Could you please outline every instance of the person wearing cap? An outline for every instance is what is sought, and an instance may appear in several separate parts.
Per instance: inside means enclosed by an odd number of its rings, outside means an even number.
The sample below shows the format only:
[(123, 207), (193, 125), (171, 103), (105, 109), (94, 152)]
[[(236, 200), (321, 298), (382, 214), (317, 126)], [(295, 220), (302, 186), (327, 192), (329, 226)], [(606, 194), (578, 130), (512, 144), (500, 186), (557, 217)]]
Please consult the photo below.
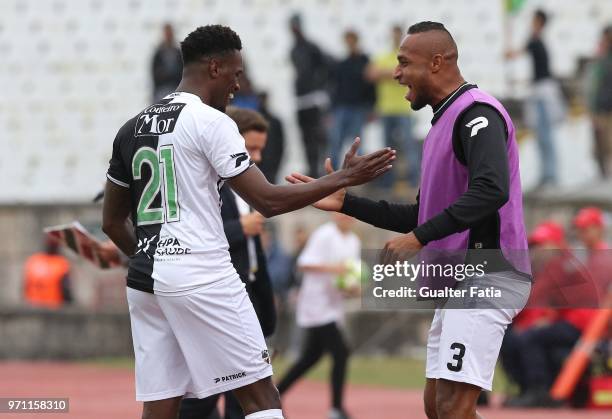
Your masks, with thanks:
[(602, 210), (596, 207), (585, 207), (580, 210), (573, 219), (573, 225), (580, 241), (586, 248), (587, 256), (585, 260), (585, 265), (593, 281), (597, 288), (597, 306), (605, 300), (607, 293), (612, 292), (612, 282), (609, 274), (612, 270), (612, 258), (610, 258), (609, 245), (605, 240), (606, 223), (604, 214)]
[(571, 265), (568, 261), (572, 261), (573, 257), (567, 244), (564, 226), (555, 221), (547, 220), (537, 225), (528, 237), (529, 245), (534, 276), (534, 284), (526, 308), (533, 307), (541, 307), (558, 306), (567, 302), (567, 297), (564, 293), (564, 286), (567, 282), (568, 274), (567, 269), (573, 270), (575, 266)]
[(528, 242), (531, 247), (536, 246), (540, 248), (553, 249), (563, 249), (567, 247), (564, 229), (562, 225), (554, 221), (544, 221), (536, 226), (536, 227), (528, 237)]
[(506, 337), (504, 343), (507, 347), (502, 352), (505, 367), (520, 386), (521, 392), (518, 397), (509, 400), (504, 404), (508, 407), (552, 407), (558, 404), (547, 394), (562, 365), (562, 361), (571, 350), (595, 314), (594, 310), (586, 308), (593, 300), (595, 290), (590, 271), (572, 254), (567, 243), (563, 226), (553, 221), (545, 221), (538, 225), (527, 238), (534, 255), (534, 286), (527, 306), (515, 320), (514, 328)]
[(539, 307), (592, 307), (600, 300), (598, 291), (590, 271), (584, 261), (574, 255), (567, 242), (563, 226), (553, 221), (546, 221), (539, 224), (528, 237), (532, 259), (532, 264), (534, 272), (534, 283), (526, 308)]
[[(510, 397), (504, 402), (505, 406), (511, 407), (529, 391), (529, 378), (522, 358), (524, 350), (526, 333), (535, 328), (550, 324), (555, 316), (555, 311), (547, 307), (543, 307), (533, 304), (534, 296), (532, 295), (527, 306), (531, 305), (536, 307), (525, 308), (515, 318), (505, 334), (500, 353), (500, 359), (505, 372), (512, 382), (517, 385), (519, 392), (518, 397)], [(549, 268), (562, 266), (564, 258), (562, 249), (566, 249), (565, 233), (563, 228), (560, 224), (553, 221), (545, 221), (536, 226), (528, 237), (528, 242), (534, 256), (533, 264), (534, 270), (534, 278), (541, 281), (537, 285), (542, 284), (542, 272), (547, 272)]]
[(580, 210), (574, 218), (573, 220), (573, 224), (576, 229), (579, 240), (581, 241), (590, 252), (598, 250), (608, 249), (608, 244), (604, 241), (605, 229), (605, 224), (603, 212), (599, 208), (593, 207), (587, 207)]

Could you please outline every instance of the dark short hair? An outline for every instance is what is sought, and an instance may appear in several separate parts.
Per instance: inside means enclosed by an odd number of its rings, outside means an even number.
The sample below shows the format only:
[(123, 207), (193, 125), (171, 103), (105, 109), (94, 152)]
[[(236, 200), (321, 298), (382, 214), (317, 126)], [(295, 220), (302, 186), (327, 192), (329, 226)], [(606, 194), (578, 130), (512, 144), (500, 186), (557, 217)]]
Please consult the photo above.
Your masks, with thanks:
[(254, 110), (230, 106), (227, 107), (225, 112), (236, 124), (240, 133), (242, 134), (249, 131), (256, 131), (264, 133), (268, 131), (268, 123), (264, 117), (258, 112)]
[(546, 24), (548, 20), (548, 15), (545, 11), (541, 9), (537, 9), (534, 14), (541, 21), (543, 26), (546, 25)]
[(433, 31), (439, 31), (444, 33), (448, 38), (452, 47), (455, 58), (459, 57), (458, 56), (458, 49), (455, 41), (453, 37), (443, 24), (439, 22), (429, 21), (423, 21), (410, 26), (407, 32), (409, 35), (428, 32)]
[(410, 26), (407, 32), (409, 34), (414, 34), (427, 32), (432, 31), (442, 31), (447, 33), (449, 37), (453, 37), (443, 24), (439, 22), (429, 21), (423, 21)]
[(199, 59), (213, 55), (220, 55), (236, 51), (240, 51), (242, 48), (240, 37), (229, 27), (220, 25), (208, 25), (199, 27), (189, 34), (181, 43), (181, 50), (184, 64), (188, 64), (199, 60)]

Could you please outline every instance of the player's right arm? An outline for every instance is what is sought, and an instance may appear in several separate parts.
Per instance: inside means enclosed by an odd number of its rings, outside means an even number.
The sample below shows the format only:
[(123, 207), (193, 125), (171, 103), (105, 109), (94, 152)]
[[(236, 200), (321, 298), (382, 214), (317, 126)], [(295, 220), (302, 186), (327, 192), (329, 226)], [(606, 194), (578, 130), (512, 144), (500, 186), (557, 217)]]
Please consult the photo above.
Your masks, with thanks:
[(389, 149), (385, 149), (363, 156), (356, 155), (360, 140), (356, 140), (346, 156), (344, 168), (308, 183), (289, 185), (276, 185), (270, 184), (258, 168), (253, 166), (239, 175), (228, 180), (229, 184), (242, 198), (266, 217), (270, 217), (302, 208), (315, 202), (341, 189), (351, 186), (362, 184), (370, 181), (384, 173), (391, 168), (391, 163), (395, 157), (395, 152)]
[[(317, 208), (326, 211), (330, 211), (341, 212), (376, 227), (396, 232), (407, 233), (411, 231), (417, 226), (418, 222), (419, 201), (418, 196), (416, 204), (398, 204), (390, 203), (384, 200), (376, 201), (348, 194), (345, 188), (343, 188), (313, 204)], [(293, 184), (308, 183), (312, 182), (316, 179), (298, 173), (294, 173), (285, 179)], [(326, 159), (326, 171), (330, 174), (334, 172), (329, 159)]]

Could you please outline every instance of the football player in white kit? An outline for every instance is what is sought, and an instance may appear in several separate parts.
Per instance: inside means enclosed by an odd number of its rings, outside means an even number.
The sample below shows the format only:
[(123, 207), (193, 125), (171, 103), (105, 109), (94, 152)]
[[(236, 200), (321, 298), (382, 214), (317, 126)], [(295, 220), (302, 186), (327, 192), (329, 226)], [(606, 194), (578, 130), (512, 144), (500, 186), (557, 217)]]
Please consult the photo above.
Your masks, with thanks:
[(302, 208), (344, 187), (368, 182), (388, 170), (396, 153), (387, 148), (365, 156), (357, 156), (358, 139), (347, 154), (343, 170), (306, 185), (271, 185), (252, 163), (236, 125), (223, 111), (239, 87), (238, 80), (243, 71), (240, 37), (227, 26), (211, 25), (195, 29), (181, 44), (184, 65), (183, 78), (175, 93), (146, 108), (122, 127), (115, 138), (107, 176), (103, 214), (103, 231), (130, 258), (127, 279), (127, 292), (136, 364), (136, 399), (144, 402), (142, 418), (151, 419), (175, 419), (183, 396), (188, 394), (199, 398), (234, 389), (247, 419), (279, 419), (282, 415), (278, 393), (271, 380), (272, 370), (266, 345), (254, 310), (243, 284), (231, 263), (220, 213), (219, 187), (226, 181), (252, 207), (267, 217)]

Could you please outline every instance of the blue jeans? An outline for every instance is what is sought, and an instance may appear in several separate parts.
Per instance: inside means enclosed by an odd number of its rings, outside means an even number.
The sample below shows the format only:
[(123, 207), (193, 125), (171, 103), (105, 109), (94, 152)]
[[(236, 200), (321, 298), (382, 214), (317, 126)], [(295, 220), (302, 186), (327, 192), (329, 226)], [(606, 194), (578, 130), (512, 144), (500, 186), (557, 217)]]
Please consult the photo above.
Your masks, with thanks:
[(363, 127), (365, 124), (368, 113), (368, 108), (364, 106), (340, 105), (333, 109), (333, 122), (329, 138), (330, 142), (330, 151), (332, 162), (334, 169), (338, 169), (343, 161), (341, 154), (344, 143), (348, 138), (352, 143), (353, 137), (361, 136)]
[(556, 152), (553, 137), (553, 127), (550, 112), (547, 106), (546, 101), (542, 99), (538, 99), (535, 104), (537, 114), (536, 133), (540, 157), (541, 170), (540, 183), (557, 183), (557, 163)]
[[(411, 186), (416, 188), (419, 184), (422, 149), (421, 143), (415, 139), (412, 131), (413, 127), (413, 120), (410, 116), (402, 115), (390, 115), (381, 117), (385, 142), (385, 146), (395, 148), (399, 153), (403, 154), (407, 166), (407, 176), (403, 177), (409, 182)], [(396, 172), (395, 168), (381, 177), (380, 185), (387, 189), (391, 188), (397, 179)]]
[[(525, 381), (530, 388), (549, 388), (558, 374), (560, 367), (559, 359), (564, 359), (568, 354), (581, 336), (581, 332), (572, 325), (564, 321), (560, 321), (547, 326), (530, 328), (523, 333), (520, 338), (522, 342), (521, 346), (520, 355), (521, 364), (524, 372), (524, 377)], [(560, 351), (562, 351), (563, 356), (559, 356)]]

